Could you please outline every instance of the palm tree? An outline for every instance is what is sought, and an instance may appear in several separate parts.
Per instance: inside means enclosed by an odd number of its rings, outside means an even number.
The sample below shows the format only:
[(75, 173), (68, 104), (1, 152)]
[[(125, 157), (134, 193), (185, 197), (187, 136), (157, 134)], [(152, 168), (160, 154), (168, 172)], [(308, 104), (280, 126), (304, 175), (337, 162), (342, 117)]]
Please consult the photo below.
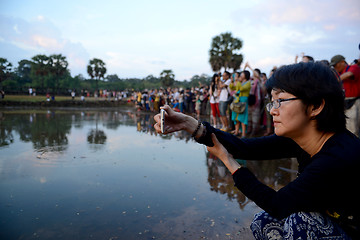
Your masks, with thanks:
[(105, 66), (105, 63), (100, 59), (95, 58), (91, 60), (90, 60), (88, 65), (87, 68), (87, 72), (91, 78), (92, 79), (94, 79), (95, 77), (96, 83), (96, 91), (98, 91), (98, 80), (101, 80), (99, 79), (104, 78), (104, 76), (107, 70)]
[(59, 86), (59, 81), (61, 77), (65, 75), (67, 71), (68, 63), (65, 56), (63, 56), (60, 54), (54, 54), (49, 57), (49, 63), (50, 71), (53, 75), (55, 79), (55, 87), (58, 92)]
[(240, 68), (240, 66), (243, 60), (243, 56), (238, 52), (242, 47), (242, 39), (234, 38), (230, 32), (226, 32), (214, 37), (212, 40), (211, 47), (210, 52), (209, 50), (210, 57), (209, 61), (213, 71), (219, 71), (222, 67), (226, 70), (231, 68), (235, 71)]
[(19, 84), (20, 82), (22, 86), (23, 85), (27, 83), (31, 83), (31, 75), (30, 77), (31, 72), (32, 62), (28, 60), (24, 59), (18, 62), (18, 66), (16, 69), (16, 74), (20, 77)]
[(42, 88), (40, 89), (44, 90), (45, 80), (49, 73), (49, 67), (48, 62), (49, 64), (49, 58), (48, 56), (39, 54), (39, 55), (34, 56), (32, 59), (32, 63), (33, 65), (31, 69), (32, 73), (37, 77), (35, 79), (40, 81), (40, 83), (38, 85)]
[(165, 87), (169, 87), (173, 85), (175, 78), (175, 76), (172, 70), (163, 70), (160, 74), (160, 78), (162, 83)]

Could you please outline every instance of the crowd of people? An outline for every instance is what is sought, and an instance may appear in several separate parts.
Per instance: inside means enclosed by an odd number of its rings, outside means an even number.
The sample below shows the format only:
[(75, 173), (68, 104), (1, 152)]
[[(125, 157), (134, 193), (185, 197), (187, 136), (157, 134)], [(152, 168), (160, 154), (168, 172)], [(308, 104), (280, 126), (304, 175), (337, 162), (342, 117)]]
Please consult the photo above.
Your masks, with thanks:
[[(190, 114), (199, 119), (204, 115), (210, 115), (212, 125), (226, 132), (230, 132), (239, 137), (247, 137), (263, 135), (269, 135), (273, 133), (272, 118), (265, 106), (271, 101), (265, 87), (266, 82), (278, 68), (273, 68), (268, 76), (258, 68), (252, 68), (249, 63), (246, 63), (243, 71), (231, 73), (227, 71), (216, 73), (212, 76), (210, 84), (186, 89), (179, 88), (155, 89), (134, 93), (138, 109), (159, 112), (160, 107), (164, 105), (171, 105), (175, 111)], [(348, 64), (343, 56), (337, 54), (330, 61), (326, 60), (317, 61), (325, 65), (329, 66), (337, 76), (343, 87), (345, 94), (347, 108), (346, 113), (348, 117), (348, 128), (359, 137), (360, 115), (360, 70), (359, 63), (356, 59), (352, 64)], [(303, 54), (301, 57), (301, 62), (315, 62), (314, 58)], [(295, 56), (295, 63), (298, 63), (299, 57)]]
[(159, 112), (161, 106), (165, 105), (169, 105), (173, 107), (176, 111), (185, 113), (190, 114), (195, 114), (198, 118), (202, 115), (210, 114), (207, 108), (209, 95), (208, 90), (208, 86), (202, 86), (200, 83), (200, 86), (195, 88), (185, 88), (187, 89), (180, 88), (154, 89), (149, 91), (147, 90), (140, 92), (135, 93), (136, 95), (136, 102), (139, 110), (147, 110), (157, 112)]

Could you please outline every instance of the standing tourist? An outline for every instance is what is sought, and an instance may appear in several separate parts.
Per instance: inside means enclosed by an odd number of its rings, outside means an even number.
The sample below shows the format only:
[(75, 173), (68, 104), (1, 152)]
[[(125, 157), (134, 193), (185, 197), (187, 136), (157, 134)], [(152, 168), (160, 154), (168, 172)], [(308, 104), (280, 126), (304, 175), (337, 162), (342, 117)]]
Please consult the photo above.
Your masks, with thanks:
[(180, 89), (179, 100), (179, 108), (180, 112), (182, 112), (183, 114), (184, 110), (184, 91), (181, 87)]
[(330, 65), (337, 71), (343, 84), (343, 87), (345, 91), (345, 100), (346, 114), (348, 118), (347, 121), (347, 128), (353, 133), (359, 137), (360, 125), (360, 67), (355, 64), (349, 66), (342, 55), (337, 55), (332, 57)]
[(208, 107), (209, 103), (209, 93), (207, 88), (203, 87), (200, 90), (200, 91), (202, 94), (201, 110), (201, 114), (205, 115), (209, 115)]
[(155, 89), (154, 94), (155, 97), (154, 102), (154, 110), (155, 112), (159, 112), (160, 110), (160, 95), (157, 89)]
[[(273, 133), (272, 124), (272, 117), (269, 111), (264, 111), (264, 115), (266, 128), (266, 133), (265, 131), (264, 136), (267, 136), (272, 134)], [(270, 95), (266, 92), (266, 88), (265, 87), (264, 100), (264, 104), (265, 106), (269, 103), (271, 102)], [(265, 73), (261, 73), (260, 79), (261, 79), (262, 86), (266, 87), (265, 86), (268, 79)]]
[(212, 78), (212, 79), (211, 83), (209, 87), (210, 99), (210, 104), (212, 112), (213, 120), (213, 126), (216, 127), (217, 127), (217, 117), (221, 118), (220, 114), (219, 105), (219, 90), (218, 85), (220, 80), (220, 76), (218, 74), (214, 74)]
[(190, 88), (186, 88), (185, 93), (185, 103), (184, 101), (185, 108), (185, 112), (188, 113), (192, 113), (191, 110), (192, 100), (192, 96), (193, 96), (190, 90)]
[[(248, 139), (241, 139), (227, 133), (214, 128), (206, 122), (200, 122), (189, 116), (175, 112), (168, 106), (163, 107), (166, 111), (165, 134), (182, 130), (188, 131), (199, 143), (207, 145), (208, 151), (218, 157), (232, 173), (235, 184), (240, 191), (265, 211), (256, 214), (251, 226), (255, 239), (360, 239), (360, 198), (356, 190), (359, 183), (358, 172), (360, 165), (360, 139), (346, 129), (346, 117), (344, 111), (344, 99), (342, 90), (340, 85), (330, 68), (320, 63), (299, 63), (279, 68), (268, 81), (266, 86), (271, 95), (271, 101), (266, 107), (273, 117), (275, 129), (275, 134), (270, 136)], [(289, 158), (296, 157), (299, 164), (298, 177), (278, 191), (259, 181), (249, 169), (239, 164), (235, 159), (247, 159), (252, 160)], [(160, 133), (160, 114), (154, 117), (156, 123), (154, 127)]]
[(195, 110), (197, 119), (200, 119), (201, 106), (203, 99), (202, 93), (198, 90), (195, 90)]
[(242, 137), (246, 137), (246, 127), (248, 124), (248, 99), (251, 87), (250, 78), (250, 72), (246, 70), (244, 70), (240, 75), (239, 79), (239, 83), (236, 86), (236, 91), (234, 99), (234, 103), (239, 103), (237, 102), (245, 103), (246, 107), (243, 113), (237, 113), (233, 111), (232, 114), (232, 120), (235, 124), (235, 128), (234, 135), (237, 136), (241, 133), (239, 132), (240, 128), (240, 123), (241, 125)]
[(261, 73), (259, 69), (252, 69), (250, 65), (246, 62), (245, 67), (246, 68), (247, 67), (252, 71), (253, 75), (253, 79), (251, 83), (251, 88), (249, 98), (249, 131), (251, 136), (255, 135), (259, 131), (261, 114), (262, 93), (261, 88), (262, 90), (262, 87), (260, 79), (260, 75)]
[(219, 102), (220, 118), (223, 126), (221, 130), (224, 131), (229, 131), (229, 126), (227, 116), (228, 100), (230, 93), (229, 95), (229, 90), (228, 88), (231, 82), (230, 76), (231, 76), (229, 72), (225, 71), (223, 74), (223, 80), (219, 82), (219, 88), (221, 89), (219, 98)]
[[(305, 53), (301, 53), (301, 58), (302, 56), (301, 62), (307, 63), (308, 62), (314, 62), (314, 58), (310, 56), (306, 55), (303, 54)], [(298, 55), (296, 55), (295, 58), (295, 63), (298, 63)]]
[(150, 111), (154, 112), (154, 102), (155, 98), (154, 94), (154, 90), (152, 89), (149, 94), (149, 103)]

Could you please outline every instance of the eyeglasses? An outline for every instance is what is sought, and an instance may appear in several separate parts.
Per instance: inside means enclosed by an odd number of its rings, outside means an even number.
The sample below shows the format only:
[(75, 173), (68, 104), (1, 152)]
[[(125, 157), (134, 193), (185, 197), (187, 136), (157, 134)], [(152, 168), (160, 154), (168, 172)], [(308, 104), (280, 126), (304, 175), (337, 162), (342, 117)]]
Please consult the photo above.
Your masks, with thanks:
[(271, 102), (266, 105), (266, 109), (269, 113), (273, 107), (276, 109), (280, 108), (281, 104), (281, 102), (283, 102), (295, 100), (299, 99), (300, 98), (291, 98), (287, 99), (277, 99)]

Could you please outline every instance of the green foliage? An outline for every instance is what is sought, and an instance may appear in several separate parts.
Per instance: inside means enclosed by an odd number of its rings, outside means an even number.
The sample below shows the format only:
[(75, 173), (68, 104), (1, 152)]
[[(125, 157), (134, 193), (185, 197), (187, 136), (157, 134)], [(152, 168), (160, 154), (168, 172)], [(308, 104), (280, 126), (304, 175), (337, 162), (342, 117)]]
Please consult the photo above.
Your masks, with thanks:
[(82, 74), (72, 77), (68, 69), (68, 63), (66, 57), (60, 54), (55, 54), (48, 56), (39, 54), (28, 60), (25, 59), (18, 62), (18, 67), (13, 70), (11, 64), (6, 59), (0, 58), (0, 64), (2, 71), (2, 85), (6, 93), (10, 94), (15, 93), (28, 93), (28, 87), (35, 88), (37, 94), (55, 93), (58, 95), (69, 95), (71, 90), (75, 90), (79, 93), (82, 90), (88, 90), (92, 94), (99, 89), (103, 89), (119, 91), (127, 89), (131, 91), (141, 91), (145, 89), (155, 89), (171, 87), (185, 88), (198, 87), (201, 85), (209, 85), (210, 81), (210, 77), (205, 74), (193, 76), (190, 80), (179, 81), (175, 80), (175, 75), (171, 69), (167, 69), (162, 71), (159, 76), (149, 75), (144, 78), (121, 78), (116, 74), (112, 74), (105, 76), (106, 70), (105, 63), (99, 59), (90, 60), (87, 67), (88, 73), (91, 78), (87, 80)]
[(88, 65), (87, 68), (87, 72), (91, 78), (92, 79), (94, 79), (95, 77), (96, 83), (96, 90), (98, 90), (98, 80), (103, 79), (107, 70), (105, 66), (105, 63), (100, 59), (95, 58), (91, 60), (90, 60)]
[(20, 86), (27, 85), (25, 86), (30, 86), (32, 82), (31, 74), (31, 70), (32, 62), (28, 60), (21, 60), (20, 62), (19, 60), (18, 67), (15, 71), (15, 75), (18, 77), (17, 82), (18, 82)]
[(50, 58), (45, 55), (37, 55), (32, 58), (31, 75), (32, 79), (33, 77), (33, 83), (34, 87), (40, 88), (43, 89), (48, 86), (47, 85), (48, 81), (47, 81), (49, 73), (48, 65), (49, 59)]
[(162, 82), (163, 86), (167, 87), (171, 87), (174, 83), (175, 77), (174, 72), (173, 74), (172, 70), (163, 70), (160, 74), (160, 78)]
[[(11, 77), (12, 65), (8, 60), (4, 58), (0, 58), (0, 84)], [(1, 91), (1, 87), (0, 89)]]
[(209, 61), (213, 71), (219, 71), (223, 67), (226, 71), (230, 68), (235, 71), (240, 68), (240, 66), (243, 60), (243, 56), (238, 52), (242, 47), (242, 39), (234, 38), (230, 32), (226, 32), (214, 37), (211, 44), (211, 48), (209, 52), (210, 56)]
[(51, 84), (54, 89), (54, 86), (57, 92), (58, 92), (60, 85), (61, 80), (64, 80), (62, 79), (66, 74), (70, 75), (67, 68), (68, 67), (68, 63), (65, 56), (63, 56), (60, 54), (54, 54), (49, 57), (49, 59), (48, 66), (50, 75), (53, 78), (51, 82), (53, 84)]

